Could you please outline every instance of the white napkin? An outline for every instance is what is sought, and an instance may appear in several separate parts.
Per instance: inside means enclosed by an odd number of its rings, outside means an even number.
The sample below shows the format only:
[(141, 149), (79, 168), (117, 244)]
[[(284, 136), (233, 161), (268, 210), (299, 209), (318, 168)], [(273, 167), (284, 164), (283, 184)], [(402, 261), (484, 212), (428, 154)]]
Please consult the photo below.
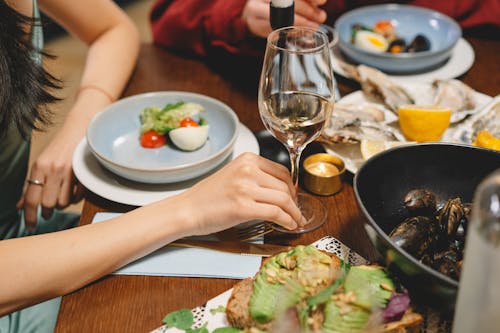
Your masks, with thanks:
[[(242, 279), (253, 276), (259, 269), (261, 262), (261, 258), (254, 256), (246, 256), (210, 250), (190, 248), (164, 247), (114, 272), (114, 274), (133, 275), (174, 276), (199, 277), (224, 278)], [(97, 213), (91, 223), (95, 223), (104, 221), (120, 215), (120, 213)]]

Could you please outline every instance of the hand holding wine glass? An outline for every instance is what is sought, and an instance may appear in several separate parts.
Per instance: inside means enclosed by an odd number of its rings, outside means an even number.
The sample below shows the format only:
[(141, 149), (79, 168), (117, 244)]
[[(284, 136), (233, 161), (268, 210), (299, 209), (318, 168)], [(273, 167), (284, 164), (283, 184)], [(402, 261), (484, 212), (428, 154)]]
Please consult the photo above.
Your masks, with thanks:
[[(305, 146), (319, 136), (333, 109), (334, 97), (334, 87), (327, 36), (319, 30), (303, 27), (286, 27), (274, 31), (268, 36), (266, 50), (259, 87), (259, 109), (261, 118), (267, 129), (281, 142), (285, 145), (290, 155), (292, 180), (296, 188), (298, 187), (298, 173), (300, 156)], [(297, 202), (303, 214), (307, 220), (307, 224), (293, 231), (295, 233), (300, 233), (312, 230), (322, 225), (326, 218), (326, 210), (320, 200), (310, 195), (300, 192), (297, 197)], [(290, 232), (278, 227), (274, 227), (281, 231)]]

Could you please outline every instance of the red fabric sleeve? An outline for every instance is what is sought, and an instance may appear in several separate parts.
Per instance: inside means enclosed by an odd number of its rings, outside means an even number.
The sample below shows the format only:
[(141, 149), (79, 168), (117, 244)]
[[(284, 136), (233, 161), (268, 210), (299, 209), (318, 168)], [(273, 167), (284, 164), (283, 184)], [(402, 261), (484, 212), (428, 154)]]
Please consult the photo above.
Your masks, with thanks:
[(150, 16), (154, 43), (176, 50), (192, 53), (201, 56), (205, 56), (209, 53), (211, 48), (221, 48), (230, 53), (236, 54), (252, 52), (251, 38), (241, 15), (247, 0), (157, 0), (154, 5)]
[(476, 27), (482, 25), (492, 25), (500, 28), (500, 0), (448, 0), (444, 1), (430, 0), (412, 0), (410, 4), (429, 8), (443, 13), (455, 19), (464, 29)]
[(333, 21), (340, 16), (343, 12), (362, 6), (394, 2), (424, 7), (438, 11), (455, 19), (464, 29), (471, 28), (483, 25), (492, 25), (500, 28), (500, 0), (406, 0), (385, 1), (381, 0), (329, 0), (324, 8), (328, 13), (329, 23)]
[[(156, 0), (151, 13), (152, 30), (154, 43), (168, 48), (202, 56), (206, 56), (212, 53), (224, 52), (231, 55), (262, 56), (265, 44), (265, 40), (251, 36), (245, 24), (241, 18), (243, 9), (247, 0)], [(439, 11), (457, 20), (464, 29), (476, 27), (482, 25), (492, 25), (500, 28), (500, 0), (394, 0), (393, 2), (405, 3), (429, 8)], [(328, 12), (328, 24), (333, 24), (334, 20), (347, 11), (356, 7), (389, 2), (381, 0), (329, 0), (323, 7)]]

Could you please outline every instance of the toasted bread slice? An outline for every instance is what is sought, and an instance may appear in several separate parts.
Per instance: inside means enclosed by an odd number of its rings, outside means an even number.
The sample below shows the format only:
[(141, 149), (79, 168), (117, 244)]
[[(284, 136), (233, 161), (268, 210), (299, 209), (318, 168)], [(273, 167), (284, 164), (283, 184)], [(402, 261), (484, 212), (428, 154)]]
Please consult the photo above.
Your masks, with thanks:
[(256, 327), (262, 330), (268, 331), (270, 327), (269, 323), (264, 325), (254, 322), (249, 313), (249, 304), (251, 296), (253, 292), (253, 285), (254, 281), (253, 278), (247, 278), (237, 283), (234, 287), (226, 308), (226, 314), (228, 321), (233, 327), (244, 328)]
[(414, 312), (410, 309), (408, 309), (400, 320), (392, 322), (387, 323), (383, 325), (382, 332), (387, 333), (421, 333), (421, 326), (423, 322), (423, 317), (419, 314)]

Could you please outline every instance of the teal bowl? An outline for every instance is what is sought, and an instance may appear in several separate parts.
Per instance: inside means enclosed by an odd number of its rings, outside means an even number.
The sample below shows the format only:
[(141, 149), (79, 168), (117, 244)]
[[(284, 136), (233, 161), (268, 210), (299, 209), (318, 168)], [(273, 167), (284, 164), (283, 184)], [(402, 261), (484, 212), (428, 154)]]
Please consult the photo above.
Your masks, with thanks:
[[(349, 59), (357, 63), (374, 67), (388, 73), (403, 74), (421, 72), (439, 67), (449, 58), (462, 33), (460, 26), (450, 17), (430, 9), (408, 5), (386, 4), (362, 7), (345, 13), (335, 22), (335, 29), (339, 36), (339, 48)], [(354, 24), (360, 24), (370, 27), (380, 20), (390, 20), (396, 30), (397, 35), (409, 42), (418, 34), (423, 35), (429, 39), (431, 46), (430, 50), (421, 52), (392, 54), (387, 52), (377, 53), (365, 50), (351, 43), (351, 29)]]
[[(234, 111), (225, 104), (211, 97), (193, 93), (176, 91), (154, 92), (136, 95), (122, 99), (110, 105), (96, 115), (91, 121), (88, 127), (86, 138), (91, 151), (104, 168), (122, 177), (135, 181), (145, 183), (172, 183), (194, 178), (202, 175), (215, 168), (228, 158), (231, 153), (237, 137), (239, 120)], [(140, 120), (139, 116), (142, 109), (153, 106), (162, 107), (168, 103), (175, 103), (180, 101), (200, 103), (205, 110), (202, 115), (208, 122), (209, 127), (208, 140), (200, 149), (188, 152), (180, 150), (169, 144), (160, 148), (152, 149), (143, 148), (140, 144)]]

